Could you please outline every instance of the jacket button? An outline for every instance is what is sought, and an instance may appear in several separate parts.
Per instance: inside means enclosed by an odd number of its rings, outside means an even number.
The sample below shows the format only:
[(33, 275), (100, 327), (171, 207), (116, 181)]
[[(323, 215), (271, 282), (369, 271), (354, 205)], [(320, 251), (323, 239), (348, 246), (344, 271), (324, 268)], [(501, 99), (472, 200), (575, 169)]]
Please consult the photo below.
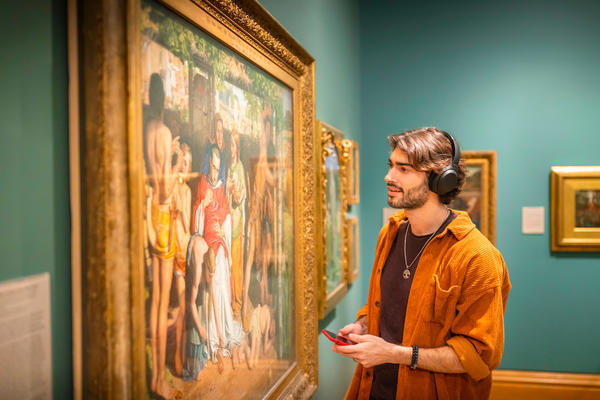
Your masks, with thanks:
[(367, 371), (366, 374), (367, 377), (370, 377), (371, 376), (371, 372), (369, 371)]
[(375, 304), (376, 307), (379, 307), (380, 306), (380, 302), (378, 301), (376, 301)]

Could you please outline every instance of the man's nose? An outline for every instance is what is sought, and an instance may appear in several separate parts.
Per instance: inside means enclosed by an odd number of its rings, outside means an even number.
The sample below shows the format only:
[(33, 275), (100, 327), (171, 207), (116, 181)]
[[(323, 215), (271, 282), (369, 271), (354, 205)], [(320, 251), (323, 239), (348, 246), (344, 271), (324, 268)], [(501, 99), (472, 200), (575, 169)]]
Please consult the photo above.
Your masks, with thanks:
[(387, 171), (389, 172), (385, 175), (384, 179), (386, 183), (390, 183), (394, 181), (393, 180), (391, 176), (390, 175), (390, 171)]

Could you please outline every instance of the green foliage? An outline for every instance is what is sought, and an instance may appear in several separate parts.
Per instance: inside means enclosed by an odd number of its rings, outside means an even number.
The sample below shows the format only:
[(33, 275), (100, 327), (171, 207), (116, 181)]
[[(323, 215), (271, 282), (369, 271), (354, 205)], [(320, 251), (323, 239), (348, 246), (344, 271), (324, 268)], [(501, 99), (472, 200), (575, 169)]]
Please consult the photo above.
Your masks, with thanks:
[[(141, 26), (143, 32), (166, 47), (174, 54), (181, 59), (195, 65), (200, 63), (209, 65), (214, 75), (216, 90), (220, 92), (225, 91), (224, 81), (228, 80), (245, 90), (255, 95), (244, 95), (249, 107), (248, 112), (250, 118), (258, 120), (264, 108), (270, 105), (273, 111), (273, 125), (279, 131), (285, 129), (285, 118), (282, 99), (283, 89), (282, 85), (254, 66), (250, 64), (219, 44), (197, 29), (169, 14), (161, 8), (153, 6), (144, 5), (142, 9), (142, 17)], [(243, 63), (243, 70), (249, 79), (250, 85), (233, 76), (229, 69), (231, 57)]]

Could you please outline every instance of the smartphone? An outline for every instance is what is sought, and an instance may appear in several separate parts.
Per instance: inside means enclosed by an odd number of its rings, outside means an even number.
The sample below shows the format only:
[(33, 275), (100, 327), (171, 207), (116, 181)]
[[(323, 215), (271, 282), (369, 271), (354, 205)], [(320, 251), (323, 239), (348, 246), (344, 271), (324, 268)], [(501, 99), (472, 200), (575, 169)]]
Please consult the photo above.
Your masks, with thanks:
[(325, 336), (333, 342), (338, 345), (346, 346), (347, 345), (353, 345), (357, 343), (346, 338), (328, 330), (324, 329), (323, 328), (322, 332)]

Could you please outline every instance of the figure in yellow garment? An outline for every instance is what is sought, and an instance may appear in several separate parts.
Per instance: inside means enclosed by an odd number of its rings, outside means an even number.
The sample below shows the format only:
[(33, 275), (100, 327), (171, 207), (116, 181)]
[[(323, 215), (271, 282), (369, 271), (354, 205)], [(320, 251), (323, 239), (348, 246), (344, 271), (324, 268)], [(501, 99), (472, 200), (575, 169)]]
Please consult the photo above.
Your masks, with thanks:
[(184, 317), (186, 313), (185, 291), (186, 257), (187, 249), (191, 234), (191, 190), (187, 183), (192, 163), (192, 159), (190, 147), (186, 143), (182, 143), (180, 153), (183, 158), (182, 172), (178, 175), (173, 197), (173, 203), (175, 207), (175, 219), (173, 232), (174, 232), (176, 248), (174, 277), (178, 300), (177, 315), (175, 320), (176, 334), (175, 359), (175, 369), (177, 374), (181, 375), (185, 357), (184, 338), (185, 334), (184, 327)]
[[(146, 124), (145, 129), (145, 147), (149, 180), (152, 195), (150, 216), (153, 230), (152, 295), (150, 314), (150, 331), (152, 354), (152, 371), (151, 390), (164, 398), (172, 398), (178, 393), (167, 382), (165, 374), (168, 308), (173, 274), (173, 262), (176, 249), (173, 229), (175, 209), (173, 203), (173, 196), (177, 175), (181, 170), (183, 158), (180, 153), (179, 138), (173, 138), (170, 130), (163, 122), (165, 97), (163, 85), (160, 75), (153, 73), (150, 79), (149, 99), (152, 116)], [(173, 155), (177, 155), (175, 165), (173, 165)]]
[[(412, 400), (423, 399), (476, 400), (488, 399), (491, 387), (491, 371), (499, 365), (504, 347), (504, 313), (510, 286), (507, 269), (500, 253), (474, 225), (466, 212), (449, 210), (446, 205), (460, 193), (466, 172), (457, 142), (447, 133), (435, 128), (423, 128), (388, 137), (392, 150), (389, 160), (389, 171), (385, 178), (388, 191), (388, 205), (402, 210), (391, 217), (379, 234), (366, 305), (358, 312), (356, 321), (342, 328), (340, 333), (358, 344), (347, 346), (333, 345), (332, 350), (357, 362), (357, 368), (345, 398), (363, 400), (389, 398)], [(438, 179), (445, 174), (452, 177), (442, 182)]]
[(232, 244), (231, 279), (231, 300), (234, 319), (241, 321), (242, 296), (243, 288), (244, 235), (245, 221), (246, 187), (246, 178), (244, 166), (239, 158), (239, 132), (234, 128), (231, 134), (231, 165), (227, 173), (227, 199), (230, 207), (232, 220)]

